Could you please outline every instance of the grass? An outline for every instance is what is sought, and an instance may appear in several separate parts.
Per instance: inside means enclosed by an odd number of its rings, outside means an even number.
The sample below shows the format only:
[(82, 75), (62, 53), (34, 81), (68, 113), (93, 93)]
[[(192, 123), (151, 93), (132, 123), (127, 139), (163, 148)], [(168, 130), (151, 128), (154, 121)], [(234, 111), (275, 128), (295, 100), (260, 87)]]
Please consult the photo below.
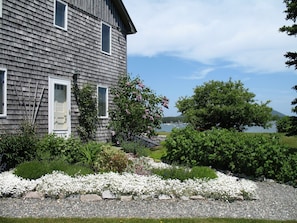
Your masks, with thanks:
[(297, 150), (297, 136), (287, 136), (284, 134), (279, 134), (280, 136), (281, 142), (288, 146), (292, 148), (296, 148)]
[(157, 162), (161, 161), (161, 157), (164, 155), (166, 155), (166, 148), (163, 146), (161, 145), (150, 149), (148, 156), (152, 158)]
[(3, 223), (297, 223), (297, 220), (288, 221), (268, 220), (246, 219), (242, 219), (220, 218), (221, 219), (215, 218), (182, 218), (176, 219), (178, 218), (166, 219), (150, 219), (128, 218), (53, 218), (55, 219), (47, 218), (8, 218), (0, 217), (0, 222)]
[(182, 167), (175, 167), (175, 166), (170, 168), (164, 169), (153, 169), (152, 172), (160, 176), (164, 179), (179, 179), (180, 181), (184, 181), (188, 179), (212, 179), (217, 178), (216, 172), (212, 169), (209, 167), (202, 167), (198, 166), (194, 167), (190, 170), (186, 168)]

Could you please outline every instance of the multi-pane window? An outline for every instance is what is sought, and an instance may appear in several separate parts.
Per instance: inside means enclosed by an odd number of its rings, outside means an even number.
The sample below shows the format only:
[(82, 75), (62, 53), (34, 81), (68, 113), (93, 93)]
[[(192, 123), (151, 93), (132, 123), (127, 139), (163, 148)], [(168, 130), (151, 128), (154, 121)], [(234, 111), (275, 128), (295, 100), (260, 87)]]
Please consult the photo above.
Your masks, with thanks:
[(2, 0), (0, 0), (0, 18), (2, 18)]
[(55, 4), (54, 23), (54, 25), (61, 28), (66, 30), (67, 28), (67, 14), (68, 8), (67, 4), (61, 1), (57, 0), (55, 2)]
[(104, 23), (102, 23), (102, 44), (101, 42), (102, 46), (102, 51), (108, 54), (111, 54), (111, 27), (108, 25)]
[(4, 70), (0, 69), (0, 117), (2, 117), (6, 116), (6, 70)]
[(98, 104), (98, 116), (102, 118), (104, 118), (108, 117), (108, 89), (105, 87), (98, 86)]

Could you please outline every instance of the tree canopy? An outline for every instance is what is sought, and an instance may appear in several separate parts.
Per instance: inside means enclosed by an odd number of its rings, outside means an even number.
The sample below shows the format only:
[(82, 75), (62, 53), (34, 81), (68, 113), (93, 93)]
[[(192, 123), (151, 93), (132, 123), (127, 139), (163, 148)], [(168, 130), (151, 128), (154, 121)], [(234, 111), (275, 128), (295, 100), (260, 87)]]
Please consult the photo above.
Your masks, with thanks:
[(255, 95), (244, 88), (243, 84), (239, 81), (232, 82), (231, 78), (228, 82), (216, 81), (211, 81), (201, 86), (197, 86), (194, 90), (194, 95), (190, 97), (182, 97), (177, 101), (176, 106), (185, 118), (185, 121), (192, 125), (197, 129), (206, 130), (215, 127), (230, 129), (234, 129), (238, 131), (243, 131), (248, 126), (261, 126), (265, 128), (269, 126), (269, 122), (271, 119), (271, 108), (267, 106), (269, 101), (260, 104), (256, 103), (254, 99)]
[[(297, 32), (297, 26), (296, 22), (297, 18), (297, 0), (284, 0), (284, 2), (286, 5), (286, 10), (284, 11), (287, 15), (286, 16), (286, 20), (290, 20), (294, 23), (290, 26), (284, 26), (279, 29), (281, 32), (285, 32), (290, 36), (295, 36), (296, 38)], [(284, 56), (288, 59), (286, 62), (286, 63), (289, 67), (292, 66), (296, 69), (297, 69), (297, 53), (296, 51), (294, 52), (287, 52)], [(295, 98), (292, 102), (291, 104), (295, 106), (292, 110), (293, 112), (297, 113), (297, 98)], [(297, 90), (297, 85), (293, 86), (294, 91), (295, 90)]]

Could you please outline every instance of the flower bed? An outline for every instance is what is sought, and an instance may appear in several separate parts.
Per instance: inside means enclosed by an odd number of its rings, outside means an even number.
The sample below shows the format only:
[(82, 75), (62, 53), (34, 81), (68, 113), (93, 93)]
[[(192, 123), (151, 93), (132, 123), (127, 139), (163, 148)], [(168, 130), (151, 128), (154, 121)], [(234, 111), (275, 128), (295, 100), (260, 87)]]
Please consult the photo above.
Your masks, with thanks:
[(257, 185), (252, 181), (248, 180), (226, 175), (217, 171), (218, 178), (210, 180), (193, 179), (182, 182), (178, 180), (164, 180), (155, 175), (145, 176), (132, 173), (125, 173), (121, 174), (115, 173), (92, 174), (84, 176), (71, 177), (61, 172), (55, 172), (46, 175), (36, 180), (28, 180), (18, 177), (11, 171), (0, 173), (0, 197), (20, 197), (30, 191), (39, 191), (47, 197), (55, 197), (68, 196), (74, 194), (86, 194), (93, 193), (101, 195), (103, 191), (108, 190), (117, 196), (126, 195), (133, 195), (135, 198), (143, 195), (147, 195), (152, 198), (162, 195), (168, 195), (175, 198), (188, 197), (196, 195), (200, 195), (206, 198), (210, 198), (224, 200), (253, 199), (256, 197), (256, 193)]

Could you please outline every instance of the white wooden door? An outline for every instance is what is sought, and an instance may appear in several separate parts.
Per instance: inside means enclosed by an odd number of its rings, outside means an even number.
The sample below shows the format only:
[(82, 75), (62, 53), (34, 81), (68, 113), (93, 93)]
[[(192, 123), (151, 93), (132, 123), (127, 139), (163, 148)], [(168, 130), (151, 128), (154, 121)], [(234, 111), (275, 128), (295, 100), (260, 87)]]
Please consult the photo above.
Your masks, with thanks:
[(49, 133), (55, 133), (55, 134), (60, 136), (67, 137), (71, 134), (71, 120), (70, 113), (71, 115), (70, 108), (71, 104), (70, 103), (71, 99), (70, 98), (70, 81), (68, 80), (63, 80), (50, 78), (49, 83)]

